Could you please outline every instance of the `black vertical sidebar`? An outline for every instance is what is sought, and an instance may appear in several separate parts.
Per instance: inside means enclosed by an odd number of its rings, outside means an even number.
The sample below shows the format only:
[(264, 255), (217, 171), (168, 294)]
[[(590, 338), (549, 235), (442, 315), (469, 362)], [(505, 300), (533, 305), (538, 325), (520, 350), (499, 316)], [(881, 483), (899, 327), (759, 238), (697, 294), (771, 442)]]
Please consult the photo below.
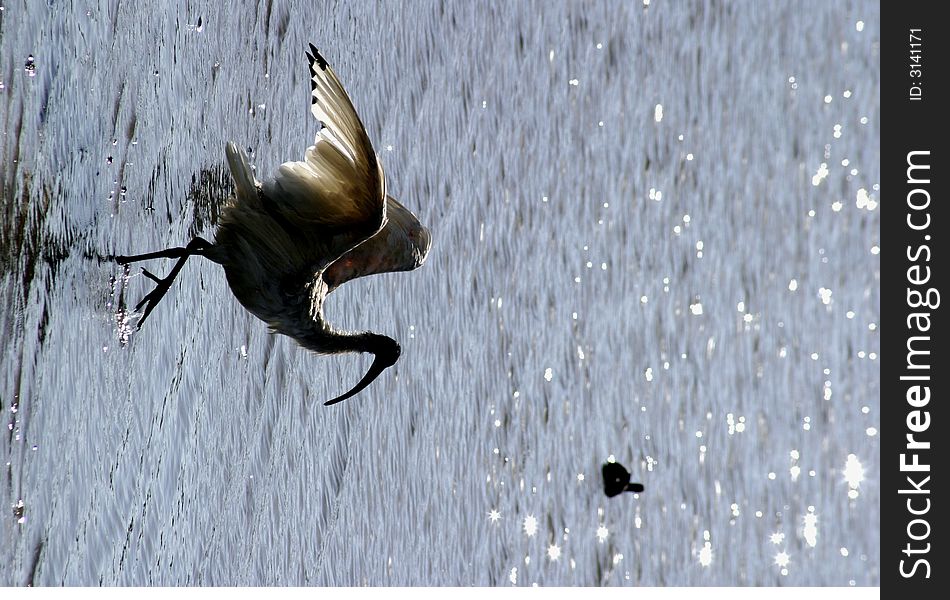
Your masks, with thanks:
[(941, 135), (950, 123), (950, 95), (947, 88), (949, 26), (939, 13), (941, 3), (908, 1), (883, 3), (880, 42), (881, 72), (881, 176), (882, 180), (881, 285), (881, 353), (881, 583), (884, 598), (907, 593), (912, 598), (946, 597), (950, 568), (942, 559), (946, 554), (946, 495), (937, 491), (947, 485), (945, 462), (949, 444), (941, 442), (941, 432), (950, 434), (946, 403), (950, 363), (946, 358), (947, 333), (942, 302), (950, 302), (950, 295), (942, 298), (949, 268), (946, 249), (950, 228), (942, 208), (947, 199), (948, 158)]

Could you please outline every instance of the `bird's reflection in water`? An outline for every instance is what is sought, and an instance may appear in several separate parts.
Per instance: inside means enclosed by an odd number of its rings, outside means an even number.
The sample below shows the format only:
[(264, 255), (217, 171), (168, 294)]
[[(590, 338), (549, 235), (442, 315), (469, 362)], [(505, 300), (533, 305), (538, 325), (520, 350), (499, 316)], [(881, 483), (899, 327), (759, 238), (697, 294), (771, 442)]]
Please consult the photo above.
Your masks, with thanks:
[(334, 404), (357, 394), (397, 360), (401, 350), (396, 340), (371, 332), (348, 333), (334, 330), (324, 319), (323, 306), (326, 296), (340, 285), (354, 278), (381, 273), (412, 270), (422, 265), (430, 248), (430, 233), (408, 209), (387, 194), (383, 169), (354, 107), (331, 67), (311, 44), (309, 54), (313, 115), (322, 124), (313, 146), (308, 147), (303, 160), (283, 163), (269, 181), (257, 181), (244, 151), (228, 142), (225, 153), (235, 184), (235, 196), (223, 207), (213, 243), (196, 236), (185, 246), (135, 256), (116, 256), (116, 261), (122, 264), (156, 258), (175, 258), (179, 260), (164, 279), (142, 270), (157, 285), (135, 308), (145, 308), (138, 325), (142, 326), (191, 255), (203, 256), (223, 266), (230, 289), (241, 304), (275, 331), (294, 338), (300, 345), (319, 353), (370, 352), (375, 359), (364, 377), (349, 391), (325, 403)]

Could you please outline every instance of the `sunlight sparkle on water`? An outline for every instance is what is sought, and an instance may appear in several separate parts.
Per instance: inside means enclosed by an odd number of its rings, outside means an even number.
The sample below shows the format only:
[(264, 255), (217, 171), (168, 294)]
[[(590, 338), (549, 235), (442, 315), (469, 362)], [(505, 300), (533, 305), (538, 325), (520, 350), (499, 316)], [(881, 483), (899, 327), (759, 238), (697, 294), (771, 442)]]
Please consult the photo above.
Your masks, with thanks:
[(739, 416), (737, 422), (733, 413), (728, 413), (726, 417), (729, 435), (733, 435), (736, 433), (742, 433), (745, 429), (745, 416)]
[(808, 513), (803, 518), (804, 525), (802, 534), (809, 546), (815, 547), (817, 540), (817, 526), (818, 518), (814, 511), (814, 506), (808, 506)]
[(603, 544), (609, 535), (609, 532), (605, 525), (600, 525), (596, 531), (596, 536), (599, 542)]
[(857, 192), (855, 201), (857, 208), (872, 211), (877, 207), (877, 203), (872, 194), (871, 196), (865, 188), (860, 188)]
[(698, 554), (698, 558), (701, 566), (708, 567), (711, 563), (713, 559), (713, 553), (710, 540), (710, 534), (708, 530), (704, 530), (703, 536), (704, 538), (704, 543), (703, 547)]
[(555, 544), (551, 544), (547, 549), (547, 555), (550, 561), (554, 561), (558, 560), (561, 554), (561, 549)]
[(710, 542), (705, 542), (704, 547), (700, 550), (699, 555), (699, 561), (702, 567), (707, 567), (711, 564), (712, 560), (712, 551)]
[(500, 512), (496, 509), (491, 509), (488, 514), (488, 518), (492, 523), (496, 523), (500, 520), (501, 516)]
[(847, 458), (843, 472), (845, 479), (849, 486), (849, 498), (853, 499), (857, 497), (860, 484), (864, 479), (865, 470), (855, 454), (849, 454)]
[(538, 523), (536, 517), (529, 515), (524, 518), (523, 524), (523, 529), (525, 533), (528, 537), (533, 537), (537, 531), (537, 527)]

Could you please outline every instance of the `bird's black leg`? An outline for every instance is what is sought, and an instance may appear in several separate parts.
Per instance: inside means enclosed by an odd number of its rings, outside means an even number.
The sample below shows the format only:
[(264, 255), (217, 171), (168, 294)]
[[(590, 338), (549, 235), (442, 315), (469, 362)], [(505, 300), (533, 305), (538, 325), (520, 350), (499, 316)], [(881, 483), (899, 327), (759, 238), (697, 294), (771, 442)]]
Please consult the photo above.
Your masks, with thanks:
[(171, 284), (180, 272), (188, 258), (193, 255), (203, 255), (205, 250), (212, 247), (211, 243), (197, 236), (184, 248), (179, 247), (171, 248), (161, 251), (131, 256), (114, 256), (115, 261), (121, 264), (125, 264), (155, 258), (175, 258), (179, 259), (169, 274), (164, 278), (160, 278), (143, 268), (142, 273), (157, 284), (155, 288), (140, 301), (135, 308), (136, 312), (144, 306), (144, 312), (138, 323), (139, 330), (151, 312), (169, 290)]
[(116, 263), (125, 265), (135, 262), (157, 258), (175, 258), (186, 257), (197, 254), (203, 254), (204, 250), (211, 247), (213, 244), (202, 238), (196, 237), (185, 247), (175, 247), (156, 252), (127, 256), (120, 255), (111, 257)]

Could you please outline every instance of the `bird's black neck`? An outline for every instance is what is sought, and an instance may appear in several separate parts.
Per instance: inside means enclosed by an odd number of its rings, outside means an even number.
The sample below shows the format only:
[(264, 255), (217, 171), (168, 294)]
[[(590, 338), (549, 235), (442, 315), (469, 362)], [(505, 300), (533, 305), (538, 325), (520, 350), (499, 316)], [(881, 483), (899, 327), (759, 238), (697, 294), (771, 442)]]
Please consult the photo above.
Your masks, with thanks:
[(325, 327), (315, 327), (312, 333), (297, 338), (298, 342), (305, 347), (311, 350), (322, 353), (367, 352), (374, 354), (374, 361), (362, 379), (351, 390), (344, 394), (326, 402), (327, 405), (335, 404), (353, 396), (365, 388), (385, 370), (398, 360), (401, 350), (399, 344), (394, 340), (388, 337), (370, 332), (354, 333), (346, 333), (334, 332)]
[(303, 331), (279, 331), (293, 338), (302, 346), (312, 351), (323, 354), (335, 354), (352, 352), (371, 353), (383, 359), (390, 364), (394, 364), (400, 353), (400, 345), (394, 340), (386, 336), (370, 332), (342, 332), (333, 330), (318, 314), (316, 319), (310, 321), (310, 327)]
[(369, 352), (374, 354), (387, 353), (395, 342), (391, 338), (370, 332), (349, 333), (333, 331), (325, 327), (315, 327), (310, 333), (297, 339), (303, 346), (318, 353), (331, 354), (354, 352)]

